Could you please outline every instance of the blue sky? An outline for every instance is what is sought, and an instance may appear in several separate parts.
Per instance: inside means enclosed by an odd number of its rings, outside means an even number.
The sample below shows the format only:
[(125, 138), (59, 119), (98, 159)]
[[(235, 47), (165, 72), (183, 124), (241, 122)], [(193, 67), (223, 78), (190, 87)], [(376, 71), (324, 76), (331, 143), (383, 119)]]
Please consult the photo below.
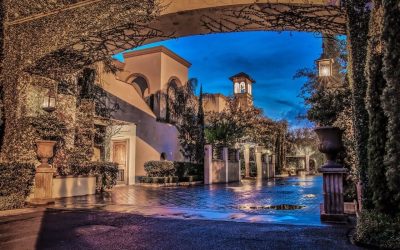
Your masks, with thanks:
[[(229, 77), (242, 71), (248, 73), (257, 81), (253, 87), (254, 104), (263, 109), (266, 116), (276, 120), (287, 119), (292, 127), (310, 126), (309, 122), (296, 120), (298, 114), (307, 112), (302, 101), (298, 96), (305, 79), (299, 79), (294, 80), (293, 76), (299, 68), (314, 67), (314, 60), (319, 57), (322, 51), (322, 40), (320, 36), (313, 33), (297, 32), (244, 32), (185, 37), (147, 45), (137, 48), (138, 49), (162, 45), (167, 47), (193, 64), (190, 70), (190, 78), (195, 77), (203, 86), (204, 93), (221, 93), (227, 95), (232, 95), (233, 87)], [(122, 61), (121, 54), (114, 56)]]

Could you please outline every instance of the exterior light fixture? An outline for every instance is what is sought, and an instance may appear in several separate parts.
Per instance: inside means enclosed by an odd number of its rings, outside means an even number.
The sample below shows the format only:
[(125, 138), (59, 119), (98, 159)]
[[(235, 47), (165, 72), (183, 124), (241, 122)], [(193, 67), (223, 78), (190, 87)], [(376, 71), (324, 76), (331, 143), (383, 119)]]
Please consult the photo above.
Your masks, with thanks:
[(319, 73), (319, 77), (329, 77), (333, 76), (333, 64), (334, 60), (332, 59), (322, 59), (317, 61), (318, 69)]
[(53, 89), (49, 89), (47, 94), (44, 96), (42, 104), (42, 109), (46, 111), (47, 112), (53, 112), (56, 108), (56, 95)]

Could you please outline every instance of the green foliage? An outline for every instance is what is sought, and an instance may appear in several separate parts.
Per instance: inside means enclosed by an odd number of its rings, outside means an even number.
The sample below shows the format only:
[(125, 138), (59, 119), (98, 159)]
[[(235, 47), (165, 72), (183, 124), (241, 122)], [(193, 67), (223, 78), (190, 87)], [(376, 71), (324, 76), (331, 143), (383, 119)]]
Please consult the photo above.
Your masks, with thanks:
[(185, 179), (185, 177), (194, 176), (196, 176), (197, 179), (201, 179), (201, 181), (204, 177), (204, 166), (205, 165), (201, 164), (186, 162), (173, 162), (175, 170), (175, 175), (181, 180)]
[(54, 113), (46, 113), (40, 115), (36, 117), (31, 117), (27, 118), (28, 121), (30, 125), (32, 125), (35, 129), (39, 137), (44, 140), (47, 140), (62, 141), (67, 131), (65, 123), (58, 118)]
[(109, 162), (91, 162), (87, 164), (92, 167), (93, 174), (94, 174), (98, 176), (97, 189), (98, 191), (102, 192), (106, 189), (111, 189), (114, 185), (115, 187), (118, 173), (118, 165), (117, 163)]
[(389, 216), (384, 214), (377, 211), (363, 211), (358, 219), (355, 237), (356, 242), (369, 245), (371, 247), (377, 248), (392, 249), (399, 249), (400, 243), (400, 216), (394, 217)]
[(182, 148), (181, 151), (185, 158), (192, 162), (202, 163), (204, 159), (204, 114), (202, 106), (202, 89), (198, 100), (194, 93), (197, 83), (197, 79), (192, 79), (184, 86), (179, 88), (177, 87), (170, 87), (167, 94), (167, 121), (172, 121), (180, 132), (178, 137)]
[[(354, 133), (357, 157), (357, 168), (359, 169), (360, 181), (366, 186), (368, 182), (367, 176), (368, 162), (368, 154), (367, 147), (369, 135), (368, 117), (368, 113), (365, 105), (367, 88), (365, 71), (367, 54), (367, 45), (369, 28), (370, 8), (367, 7), (370, 2), (369, 0), (349, 0), (345, 2), (347, 18), (349, 61), (348, 73), (350, 86), (352, 87), (352, 104), (354, 111), (353, 117), (354, 127)], [(370, 198), (370, 192), (363, 192), (364, 203), (364, 207), (370, 206), (369, 202)], [(365, 191), (369, 189), (364, 189)]]
[(386, 85), (382, 70), (383, 64), (383, 54), (381, 48), (381, 40), (383, 20), (383, 15), (382, 6), (377, 2), (372, 13), (372, 17), (370, 21), (370, 32), (368, 46), (368, 52), (366, 73), (368, 81), (367, 98), (367, 106), (369, 114), (369, 129), (368, 152), (368, 183), (367, 187), (372, 194), (372, 199), (375, 210), (385, 213), (393, 213), (394, 207), (391, 198), (392, 194), (388, 189), (388, 185), (385, 174), (387, 170), (384, 164), (383, 165), (387, 138), (387, 118), (383, 112), (382, 103), (382, 97), (383, 91)]
[(23, 207), (25, 203), (25, 200), (30, 193), (32, 187), (35, 174), (35, 166), (30, 163), (21, 163), (11, 162), (9, 163), (0, 163), (0, 210), (14, 209)]
[(400, 11), (398, 1), (383, 1), (384, 16), (383, 43), (385, 45), (383, 63), (383, 73), (387, 83), (383, 96), (383, 107), (388, 120), (387, 133), (388, 131), (388, 139), (386, 145), (386, 152), (384, 160), (385, 167), (387, 168), (386, 177), (389, 190), (392, 192), (392, 201), (395, 206), (394, 210), (399, 213), (400, 211), (400, 127), (400, 45)]
[(84, 176), (93, 175), (98, 177), (97, 188), (98, 192), (102, 192), (106, 189), (110, 189), (117, 184), (116, 183), (118, 172), (118, 164), (111, 162), (87, 162), (79, 164), (72, 165), (70, 169), (70, 174), (75, 176), (79, 176), (83, 175)]
[(351, 102), (351, 92), (350, 87), (346, 79), (346, 72), (343, 72), (347, 65), (345, 41), (341, 40), (336, 37), (327, 36), (324, 40), (324, 50), (321, 56), (322, 59), (334, 59), (333, 70), (333, 76), (328, 78), (320, 78), (318, 75), (317, 68), (315, 67), (311, 69), (300, 69), (293, 78), (305, 78), (307, 80), (301, 90), (300, 97), (302, 97), (308, 108), (307, 115), (307, 119), (321, 126), (331, 126), (337, 120), (340, 113), (346, 107), (350, 106)]
[(169, 177), (141, 177), (140, 180), (141, 183), (158, 184), (176, 183), (178, 182), (178, 177), (175, 177), (171, 176)]
[(175, 164), (171, 161), (149, 161), (144, 164), (144, 168), (146, 172), (148, 177), (165, 177), (174, 176), (176, 171), (174, 165)]

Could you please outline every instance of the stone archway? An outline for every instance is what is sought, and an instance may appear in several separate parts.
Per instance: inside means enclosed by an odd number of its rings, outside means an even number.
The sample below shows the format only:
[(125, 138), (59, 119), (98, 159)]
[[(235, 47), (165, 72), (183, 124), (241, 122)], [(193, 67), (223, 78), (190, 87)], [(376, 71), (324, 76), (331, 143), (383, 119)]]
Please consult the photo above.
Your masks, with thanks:
[(294, 30), (330, 33), (345, 33), (345, 17), (339, 1), (330, 1), (316, 0), (312, 1), (274, 0), (261, 0), (256, 3), (252, 0), (226, 0), (188, 1), (182, 0), (170, 2), (165, 0), (158, 1), (114, 0), (42, 1), (38, 4), (28, 0), (14, 1), (2, 0), (1, 5), (1, 30), (3, 34), (4, 51), (2, 51), (2, 80), (4, 84), (5, 105), (15, 109), (5, 111), (5, 139), (2, 153), (4, 159), (20, 159), (33, 154), (8, 145), (23, 144), (23, 132), (15, 131), (19, 120), (26, 115), (25, 98), (28, 90), (26, 86), (33, 85), (50, 86), (72, 74), (96, 62), (105, 60), (106, 69), (115, 71), (110, 63), (110, 55), (141, 45), (171, 38), (192, 35), (238, 31), (269, 30)]

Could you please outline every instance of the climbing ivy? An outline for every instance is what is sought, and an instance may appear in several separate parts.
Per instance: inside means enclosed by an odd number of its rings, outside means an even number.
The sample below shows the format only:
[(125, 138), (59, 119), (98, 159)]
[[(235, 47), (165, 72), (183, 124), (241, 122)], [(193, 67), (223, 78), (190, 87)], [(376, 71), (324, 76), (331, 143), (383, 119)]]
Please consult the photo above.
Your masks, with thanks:
[(368, 185), (371, 190), (374, 208), (382, 212), (389, 212), (393, 207), (391, 205), (390, 192), (388, 192), (388, 187), (385, 175), (387, 170), (384, 164), (385, 146), (387, 139), (387, 118), (383, 111), (381, 97), (386, 84), (382, 70), (383, 63), (382, 40), (383, 10), (380, 1), (374, 1), (374, 8), (370, 22), (370, 26), (368, 48), (366, 73), (368, 82), (367, 97), (367, 107), (369, 114), (369, 129), (368, 152)]
[[(360, 180), (364, 185), (366, 187), (368, 182), (367, 172), (368, 162), (368, 154), (367, 147), (369, 134), (368, 121), (368, 113), (365, 105), (367, 88), (365, 70), (367, 49), (368, 31), (370, 15), (369, 0), (349, 0), (345, 3), (347, 18), (347, 33), (349, 57), (348, 73), (350, 85), (352, 89), (352, 104), (354, 111), (353, 113), (354, 133), (356, 145), (357, 159), (357, 166), (359, 170)], [(364, 188), (363, 195), (364, 203), (364, 207), (370, 206), (371, 195), (368, 189), (369, 188)]]
[(395, 211), (400, 213), (400, 126), (400, 44), (400, 12), (399, 1), (383, 1), (384, 14), (383, 37), (384, 48), (383, 69), (383, 73), (387, 83), (383, 96), (383, 107), (388, 119), (388, 127), (387, 125), (388, 139), (386, 145), (386, 153), (384, 163), (387, 169), (386, 178), (389, 190), (394, 194), (391, 196)]

